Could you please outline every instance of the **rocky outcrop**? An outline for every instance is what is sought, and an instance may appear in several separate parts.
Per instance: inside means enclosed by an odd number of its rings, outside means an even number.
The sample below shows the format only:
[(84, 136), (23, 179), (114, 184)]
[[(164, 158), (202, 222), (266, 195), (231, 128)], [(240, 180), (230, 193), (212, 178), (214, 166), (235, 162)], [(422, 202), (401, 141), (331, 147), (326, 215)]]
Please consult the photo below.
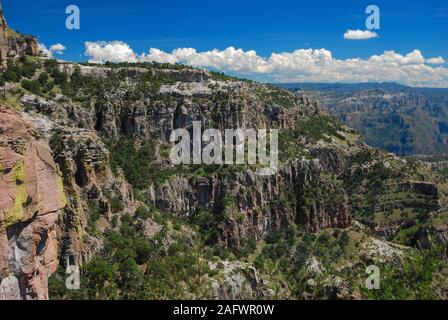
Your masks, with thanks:
[(48, 291), (47, 284), (49, 276), (58, 268), (59, 251), (58, 236), (60, 232), (58, 223), (60, 214), (66, 203), (62, 181), (58, 168), (53, 160), (50, 148), (45, 142), (39, 140), (38, 136), (30, 124), (22, 120), (18, 114), (4, 107), (0, 107), (0, 248), (0, 299), (48, 299)]
[(168, 69), (163, 72), (167, 74), (175, 79), (180, 82), (204, 82), (211, 79), (213, 77), (212, 76), (209, 71), (202, 69), (190, 69), (172, 70)]
[[(110, 229), (113, 214), (117, 214), (111, 206), (111, 199), (115, 199), (123, 205), (123, 211), (130, 207), (131, 212), (136, 210), (131, 186), (127, 182), (120, 170), (116, 174), (112, 172), (107, 149), (95, 133), (87, 130), (60, 126), (43, 115), (23, 113), (15, 116), (20, 120), (25, 119), (39, 130), (40, 135), (52, 148), (54, 155), (49, 154), (52, 165), (60, 169), (56, 186), (62, 193), (64, 189), (67, 196), (63, 197), (66, 204), (64, 209), (44, 217), (52, 218), (53, 227), (58, 229), (58, 237), (54, 247), (55, 253), (62, 265), (82, 265), (102, 249), (102, 240), (87, 227), (99, 222), (103, 231)], [(57, 194), (52, 190), (40, 190), (42, 197), (54, 200)], [(1, 137), (7, 139), (12, 145), (23, 143), (19, 139), (17, 143), (3, 131)], [(15, 225), (17, 218), (5, 216), (4, 222), (10, 225)], [(49, 145), (45, 142), (39, 142), (45, 145), (49, 153)], [(3, 121), (10, 121), (10, 118), (3, 117)], [(32, 258), (40, 259), (31, 252)], [(45, 177), (46, 172), (41, 172), (42, 176)], [(100, 215), (93, 219), (92, 215)], [(11, 126), (16, 125), (13, 121)], [(3, 194), (3, 185), (1, 189)]]
[[(216, 128), (222, 131), (233, 128), (277, 128), (284, 129), (293, 128), (296, 118), (305, 114), (318, 113), (318, 108), (299, 98), (294, 98), (295, 108), (288, 109), (265, 103), (254, 93), (254, 86), (240, 82), (213, 82), (209, 83), (180, 83), (170, 86), (162, 86), (156, 99), (138, 99), (130, 103), (126, 101), (128, 93), (124, 92), (108, 93), (107, 103), (95, 105), (96, 130), (113, 139), (117, 139), (121, 136), (132, 136), (143, 139), (154, 138), (167, 142), (173, 130), (179, 128), (186, 128), (192, 125), (193, 121), (200, 121), (203, 128)], [(218, 88), (212, 90), (208, 87), (213, 85)]]
[(8, 46), (9, 50), (8, 55), (9, 57), (24, 56), (22, 55), (38, 56), (40, 51), (37, 40), (33, 36), (25, 35), (11, 35), (8, 39)]
[(348, 228), (351, 224), (347, 197), (341, 188), (325, 180), (324, 169), (318, 161), (301, 160), (293, 162), (286, 166), (279, 169), (277, 174), (270, 176), (261, 176), (250, 170), (226, 176), (191, 178), (175, 178), (154, 192), (153, 199), (155, 206), (161, 210), (172, 213), (177, 216), (187, 216), (199, 209), (208, 211), (220, 216), (225, 221), (226, 227), (222, 230), (221, 243), (227, 246), (240, 247), (243, 239), (254, 238), (258, 240), (262, 239), (272, 231), (277, 231), (291, 224), (296, 223), (305, 230), (309, 232), (318, 232), (325, 229), (334, 228)]
[[(109, 160), (109, 153), (97, 135), (90, 131), (66, 128), (56, 132), (52, 139), (51, 144), (56, 153), (55, 160), (61, 168), (64, 185), (67, 192), (68, 203), (60, 222), (63, 230), (63, 236), (61, 244), (61, 256), (64, 260), (79, 266), (88, 261), (102, 248), (101, 238), (89, 233), (87, 226), (93, 221), (94, 225), (99, 219), (105, 229), (110, 229), (113, 213), (117, 214), (111, 206), (111, 200), (115, 199), (123, 205), (122, 211), (134, 204), (132, 188), (127, 182), (120, 171), (114, 176)], [(99, 217), (93, 218), (93, 214), (99, 214)]]
[(273, 298), (275, 293), (269, 287), (269, 282), (261, 277), (253, 265), (237, 261), (233, 262), (227, 261), (223, 261), (219, 270), (217, 264), (210, 263), (210, 269), (219, 273), (220, 281), (214, 280), (216, 279), (211, 280), (212, 294), (213, 299), (226, 300), (251, 299), (255, 299), (262, 297), (266, 299)]
[(445, 258), (448, 259), (448, 224), (444, 218), (448, 213), (447, 208), (431, 213), (431, 218), (416, 232), (414, 241), (419, 248), (427, 250), (432, 249), (439, 247), (443, 248), (445, 252)]
[[(216, 128), (222, 130), (234, 128), (272, 128), (289, 129), (293, 128), (298, 117), (319, 114), (319, 108), (303, 98), (291, 95), (285, 98), (291, 99), (292, 108), (284, 108), (264, 101), (257, 93), (258, 87), (255, 85), (239, 81), (228, 82), (211, 80), (201, 81), (210, 77), (210, 72), (203, 70), (160, 70), (149, 69), (144, 72), (136, 67), (124, 70), (90, 66), (78, 66), (71, 64), (61, 64), (60, 69), (71, 75), (77, 67), (80, 73), (86, 76), (103, 79), (110, 77), (119, 84), (128, 79), (127, 83), (101, 93), (104, 97), (89, 105), (81, 105), (60, 97), (48, 101), (35, 95), (27, 94), (21, 98), (21, 102), (28, 107), (48, 116), (59, 125), (79, 127), (97, 132), (101, 135), (117, 141), (123, 136), (134, 137), (139, 140), (155, 139), (168, 142), (173, 129), (190, 127), (194, 121), (200, 121), (203, 128)], [(176, 81), (173, 85), (162, 84), (156, 93), (152, 94), (140, 90), (137, 85), (143, 74), (154, 74), (160, 77), (170, 74), (170, 81)], [(132, 79), (134, 73), (139, 73), (136, 79)], [(178, 81), (183, 79), (190, 82)], [(268, 95), (269, 91), (262, 94)]]
[(7, 67), (7, 57), (15, 57), (24, 55), (37, 56), (40, 54), (40, 51), (38, 43), (35, 37), (27, 35), (22, 35), (8, 28), (6, 21), (0, 7), (0, 68), (4, 68)]
[(154, 76), (161, 73), (163, 77), (167, 77), (172, 81), (187, 83), (200, 82), (204, 82), (211, 79), (212, 77), (211, 73), (207, 70), (203, 69), (190, 69), (188, 68), (176, 70), (172, 69), (163, 69), (161, 70), (153, 68), (131, 67), (123, 67), (113, 68), (105, 66), (100, 66), (96, 65), (90, 66), (80, 65), (73, 63), (66, 63), (59, 65), (59, 70), (66, 73), (71, 76), (78, 70), (83, 75), (98, 78), (106, 78), (114, 74), (120, 73), (123, 77), (128, 77), (132, 79), (136, 79), (148, 73)]
[(0, 7), (0, 67), (4, 68), (5, 67), (7, 66), (7, 59), (9, 48), (8, 42), (7, 25)]

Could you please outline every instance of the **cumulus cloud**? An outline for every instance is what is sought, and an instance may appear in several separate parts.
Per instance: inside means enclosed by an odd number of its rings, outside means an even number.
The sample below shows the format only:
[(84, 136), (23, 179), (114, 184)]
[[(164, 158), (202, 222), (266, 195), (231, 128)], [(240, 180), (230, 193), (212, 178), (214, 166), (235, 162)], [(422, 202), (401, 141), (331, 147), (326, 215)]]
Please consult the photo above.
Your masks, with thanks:
[(369, 60), (370, 61), (378, 63), (406, 65), (416, 64), (414, 65), (422, 64), (426, 61), (422, 54), (419, 50), (415, 50), (410, 53), (404, 56), (398, 54), (393, 51), (386, 51), (381, 55), (376, 55), (372, 56)]
[(444, 61), (443, 57), (439, 56), (439, 57), (430, 58), (426, 60), (427, 63), (437, 65), (445, 64), (445, 59)]
[(344, 35), (344, 39), (349, 40), (367, 40), (373, 38), (377, 38), (378, 36), (379, 35), (375, 32), (373, 32), (368, 30), (362, 31), (364, 30), (350, 30), (346, 31)]
[(443, 58), (432, 58), (427, 60), (418, 49), (403, 55), (393, 51), (387, 51), (378, 55), (374, 55), (367, 59), (356, 58), (344, 59), (337, 59), (328, 49), (300, 49), (290, 52), (272, 53), (268, 58), (260, 56), (253, 50), (246, 51), (232, 47), (222, 50), (215, 50), (200, 52), (193, 48), (180, 48), (167, 52), (152, 47), (147, 53), (137, 54), (124, 42), (98, 43), (86, 42), (86, 53), (90, 62), (103, 63), (107, 61), (116, 62), (135, 62), (142, 61), (166, 63), (182, 63), (198, 67), (204, 67), (227, 72), (234, 72), (251, 77), (261, 76), (269, 81), (282, 82), (396, 82), (414, 86), (448, 87), (448, 67), (427, 65), (436, 62), (441, 62)]
[(139, 58), (143, 61), (151, 62), (154, 61), (162, 63), (169, 63), (174, 64), (180, 61), (178, 59), (174, 54), (171, 54), (167, 53), (155, 48), (151, 48), (148, 54), (142, 54)]
[(129, 45), (123, 42), (119, 41), (115, 41), (113, 42), (86, 42), (85, 44), (86, 50), (85, 54), (90, 57), (89, 62), (94, 63), (103, 63), (107, 61), (116, 63), (123, 62), (137, 62), (139, 59)]
[(230, 47), (222, 51), (216, 49), (211, 51), (199, 52), (192, 48), (182, 48), (176, 49), (170, 54), (153, 48), (149, 50), (149, 54), (143, 54), (140, 58), (144, 61), (150, 61), (176, 63), (187, 63), (190, 65), (197, 67), (208, 67), (224, 71), (232, 71), (246, 73), (262, 73), (269, 72), (269, 66), (265, 59), (258, 56), (256, 52), (252, 50), (246, 52), (241, 49), (235, 49), (234, 47)]
[(63, 45), (59, 43), (55, 44), (50, 47), (50, 52), (51, 52), (59, 54), (63, 54), (63, 51), (67, 50), (65, 49), (67, 48)]
[(43, 55), (48, 56), (46, 57), (52, 58), (55, 53), (58, 54), (63, 54), (63, 53), (66, 49), (66, 47), (62, 44), (59, 43), (52, 45), (48, 50), (47, 46), (41, 43), (38, 44), (39, 49)]

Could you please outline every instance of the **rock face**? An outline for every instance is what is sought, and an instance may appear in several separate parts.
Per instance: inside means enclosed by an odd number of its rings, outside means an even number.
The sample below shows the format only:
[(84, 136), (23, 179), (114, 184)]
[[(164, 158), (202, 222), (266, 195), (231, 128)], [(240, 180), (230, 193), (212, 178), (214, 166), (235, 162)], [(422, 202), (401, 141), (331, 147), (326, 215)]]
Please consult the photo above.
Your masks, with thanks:
[[(226, 246), (239, 248), (243, 239), (254, 238), (258, 240), (262, 239), (270, 232), (275, 231), (296, 223), (309, 232), (317, 232), (331, 228), (348, 228), (351, 224), (347, 197), (342, 190), (335, 185), (324, 181), (324, 170), (319, 161), (302, 160), (293, 162), (286, 166), (281, 168), (277, 174), (270, 176), (260, 176), (250, 170), (230, 176), (226, 178), (218, 177), (211, 178), (205, 177), (190, 179), (180, 178), (171, 180), (155, 193), (154, 201), (157, 208), (178, 216), (186, 216), (200, 208), (212, 212), (218, 215), (225, 213), (225, 225), (220, 242)], [(320, 187), (330, 194), (343, 195), (330, 200), (325, 197), (314, 196), (314, 201), (310, 202), (308, 193), (314, 192), (312, 184), (316, 182), (322, 183)], [(223, 208), (223, 201), (228, 202)]]
[[(134, 92), (121, 90), (104, 92), (107, 101), (83, 108), (69, 102), (58, 103), (33, 96), (22, 96), (22, 102), (39, 113), (46, 115), (61, 126), (75, 125), (83, 127), (86, 135), (90, 132), (91, 147), (86, 148), (87, 137), (79, 139), (80, 135), (74, 130), (63, 133), (67, 138), (63, 146), (65, 160), (61, 162), (62, 154), (56, 158), (63, 169), (64, 172), (72, 172), (66, 182), (81, 188), (90, 188), (92, 184), (88, 174), (94, 170), (83, 168), (86, 161), (82, 155), (98, 153), (102, 148), (93, 131), (116, 141), (125, 136), (132, 136), (137, 140), (156, 139), (166, 144), (173, 129), (190, 127), (193, 121), (200, 121), (204, 127), (218, 127), (223, 133), (226, 128), (279, 128), (285, 130), (293, 128), (298, 117), (321, 116), (318, 107), (306, 99), (282, 92), (291, 102), (291, 109), (264, 102), (255, 94), (258, 86), (238, 81), (213, 81), (208, 70), (148, 70), (152, 75), (157, 71), (178, 81), (172, 85), (161, 85), (160, 92), (164, 99), (149, 99), (137, 96), (134, 101), (129, 101), (129, 96)], [(220, 241), (223, 245), (240, 248), (242, 239), (252, 238), (261, 239), (270, 232), (297, 222), (307, 231), (316, 232), (330, 228), (348, 228), (350, 224), (348, 200), (343, 188), (325, 177), (333, 171), (341, 171), (346, 157), (341, 153), (315, 148), (315, 161), (305, 160), (295, 161), (284, 166), (273, 176), (263, 177), (250, 170), (233, 174), (227, 177), (222, 176), (194, 178), (181, 177), (170, 179), (166, 184), (154, 187), (152, 200), (156, 207), (175, 216), (187, 216), (200, 208), (220, 215), (226, 210), (225, 224)], [(141, 77), (145, 72), (137, 68), (113, 70), (109, 68), (80, 66), (79, 73), (101, 79), (107, 74), (113, 76), (124, 71), (129, 78)], [(60, 68), (69, 74), (74, 74), (76, 66), (64, 63)], [(229, 208), (223, 208), (222, 203), (225, 198), (230, 198)], [(97, 163), (108, 157), (95, 155), (93, 161)], [(97, 167), (107, 169), (109, 165), (107, 161)], [(78, 154), (73, 153), (79, 147), (87, 149)], [(320, 197), (314, 193), (319, 189), (325, 190)], [(76, 162), (67, 166), (66, 161)], [(315, 202), (307, 201), (311, 196)], [(102, 177), (111, 176), (103, 173)], [(75, 139), (72, 143), (66, 142)]]
[(50, 148), (45, 142), (40, 141), (31, 125), (23, 121), (18, 114), (3, 107), (0, 107), (0, 250), (0, 299), (48, 299), (47, 281), (49, 276), (56, 271), (59, 261), (58, 225), (59, 215), (66, 203), (62, 182), (57, 166), (53, 160)]
[(7, 31), (7, 25), (0, 7), (0, 67), (4, 67), (3, 68), (7, 66), (7, 57), (9, 49)]
[[(111, 169), (109, 153), (105, 145), (94, 131), (59, 125), (51, 119), (41, 114), (30, 114), (22, 112), (22, 117), (32, 123), (48, 141), (54, 153), (53, 158), (60, 168), (62, 180), (67, 199), (67, 203), (58, 222), (61, 227), (60, 252), (60, 259), (66, 266), (67, 260), (72, 265), (81, 266), (92, 258), (102, 247), (102, 240), (96, 236), (89, 233), (87, 226), (93, 220), (92, 216), (100, 212), (101, 216), (96, 218), (100, 220), (102, 230), (108, 230), (112, 228), (111, 223), (114, 214), (118, 214), (111, 207), (111, 199), (116, 199), (132, 212), (138, 207), (138, 203), (134, 201), (132, 187), (125, 179), (121, 170), (114, 174)], [(31, 99), (37, 108), (42, 108), (52, 114), (54, 110), (55, 104), (31, 96), (22, 98), (22, 102)], [(67, 108), (68, 112), (72, 112), (71, 108)]]
[(7, 67), (7, 57), (15, 57), (23, 55), (38, 56), (40, 53), (38, 43), (35, 37), (27, 35), (22, 35), (15, 32), (8, 28), (7, 24), (0, 6), (0, 67), (3, 68)]
[(39, 56), (39, 49), (37, 41), (33, 36), (23, 35), (13, 36), (9, 37), (8, 41), (8, 45), (9, 49), (8, 56), (13, 57), (25, 55), (35, 56)]
[(112, 172), (109, 160), (109, 152), (95, 133), (83, 130), (68, 130), (59, 132), (60, 140), (52, 142), (52, 146), (58, 153), (55, 160), (61, 168), (65, 189), (67, 193), (68, 203), (64, 211), (64, 216), (61, 222), (63, 233), (61, 255), (64, 260), (79, 266), (88, 261), (102, 248), (101, 240), (91, 234), (86, 230), (94, 208), (102, 213), (101, 218), (103, 225), (103, 229), (110, 229), (113, 216), (113, 209), (111, 205), (111, 198), (118, 199), (126, 207), (132, 207), (134, 203), (132, 188), (119, 171), (115, 176)]

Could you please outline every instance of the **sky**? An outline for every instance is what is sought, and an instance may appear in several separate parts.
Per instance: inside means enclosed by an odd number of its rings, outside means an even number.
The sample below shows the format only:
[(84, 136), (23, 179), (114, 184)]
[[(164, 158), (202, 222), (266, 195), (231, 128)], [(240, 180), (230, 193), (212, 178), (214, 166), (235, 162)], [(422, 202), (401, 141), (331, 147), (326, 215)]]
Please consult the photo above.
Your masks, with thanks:
[[(101, 0), (3, 0), (3, 10), (9, 25), (20, 32), (36, 35), (48, 54), (63, 60), (100, 62), (111, 61), (149, 61), (185, 63), (198, 67), (203, 67), (260, 81), (279, 82), (349, 82), (390, 81), (416, 86), (448, 87), (448, 0), (409, 1), (347, 0), (336, 1), (240, 0), (213, 1), (197, 0), (129, 0), (125, 1)], [(366, 30), (366, 7), (375, 4), (380, 9), (380, 30)], [(66, 28), (66, 8), (70, 4), (80, 8), (80, 30), (70, 30)]]

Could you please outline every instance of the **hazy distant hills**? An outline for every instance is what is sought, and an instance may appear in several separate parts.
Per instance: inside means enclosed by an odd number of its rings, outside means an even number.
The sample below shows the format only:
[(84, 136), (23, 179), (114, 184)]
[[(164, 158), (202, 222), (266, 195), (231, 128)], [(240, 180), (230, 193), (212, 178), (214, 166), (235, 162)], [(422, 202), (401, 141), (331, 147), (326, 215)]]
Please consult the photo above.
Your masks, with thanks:
[(448, 155), (448, 89), (432, 88), (414, 88), (394, 83), (368, 83), (350, 84), (298, 83), (296, 84), (279, 84), (280, 87), (299, 92), (316, 101), (331, 114), (350, 126), (359, 130), (370, 145), (382, 148), (400, 155)]
[(384, 82), (380, 83), (376, 82), (369, 83), (288, 83), (274, 84), (277, 86), (285, 89), (296, 90), (316, 90), (323, 91), (346, 92), (352, 92), (366, 90), (377, 90), (400, 91), (425, 92), (441, 92), (448, 93), (448, 88), (439, 88), (411, 87), (399, 84), (392, 82)]

